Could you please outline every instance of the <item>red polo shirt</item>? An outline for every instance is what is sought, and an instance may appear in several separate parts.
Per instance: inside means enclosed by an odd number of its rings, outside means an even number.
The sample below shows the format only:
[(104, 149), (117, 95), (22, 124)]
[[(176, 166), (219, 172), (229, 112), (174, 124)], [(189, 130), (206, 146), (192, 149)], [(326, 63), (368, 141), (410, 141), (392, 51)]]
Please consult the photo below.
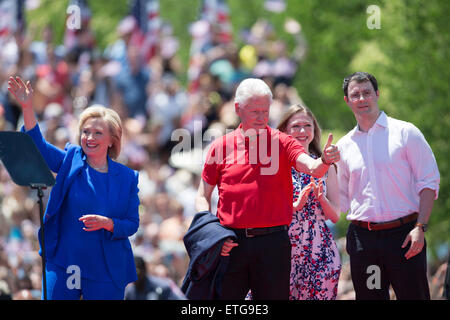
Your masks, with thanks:
[(234, 228), (244, 228), (267, 227), (281, 225), (289, 225), (292, 218), (293, 204), (293, 190), (291, 170), (300, 154), (306, 152), (297, 140), (291, 136), (269, 127), (255, 138), (251, 139), (244, 137), (240, 129), (242, 124), (239, 128), (228, 134), (215, 140), (211, 145), (207, 155), (202, 177), (209, 185), (218, 185), (219, 197), (217, 215), (222, 225)]

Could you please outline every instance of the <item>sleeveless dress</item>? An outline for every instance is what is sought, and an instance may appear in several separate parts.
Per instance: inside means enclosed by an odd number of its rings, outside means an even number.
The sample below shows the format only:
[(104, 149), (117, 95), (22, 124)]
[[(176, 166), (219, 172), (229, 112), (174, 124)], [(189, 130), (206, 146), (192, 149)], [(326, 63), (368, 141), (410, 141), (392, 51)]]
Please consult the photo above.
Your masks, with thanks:
[[(336, 300), (338, 283), (341, 267), (340, 255), (337, 246), (329, 229), (325, 222), (325, 217), (322, 207), (311, 190), (306, 203), (302, 209), (294, 212), (292, 221), (289, 230), (289, 236), (292, 244), (291, 265), (290, 288), (290, 300)], [(299, 173), (292, 167), (292, 174), (294, 202), (298, 199), (301, 190), (310, 183), (311, 179), (315, 179), (316, 183), (324, 183), (324, 192), (326, 195), (326, 185), (324, 181), (304, 173)]]

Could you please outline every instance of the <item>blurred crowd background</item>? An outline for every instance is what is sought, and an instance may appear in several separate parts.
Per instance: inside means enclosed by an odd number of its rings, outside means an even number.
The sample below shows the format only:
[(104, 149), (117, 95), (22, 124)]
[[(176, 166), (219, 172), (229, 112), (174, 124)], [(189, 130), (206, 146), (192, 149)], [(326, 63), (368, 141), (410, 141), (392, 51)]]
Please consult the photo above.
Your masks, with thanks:
[[(77, 116), (87, 105), (100, 104), (114, 109), (121, 115), (123, 126), (122, 151), (118, 161), (140, 172), (140, 226), (138, 232), (131, 238), (134, 254), (144, 261), (147, 275), (163, 282), (181, 297), (180, 289), (189, 261), (182, 239), (195, 213), (194, 200), (201, 172), (204, 151), (213, 138), (224, 134), (227, 129), (235, 129), (239, 121), (234, 112), (233, 93), (237, 84), (246, 77), (262, 77), (271, 87), (274, 95), (269, 124), (275, 128), (283, 111), (290, 105), (303, 102), (292, 82), (307, 52), (307, 44), (298, 22), (293, 19), (286, 22), (286, 31), (295, 40), (292, 49), (273, 32), (273, 26), (266, 19), (257, 19), (248, 30), (242, 30), (239, 43), (233, 36), (226, 1), (203, 1), (198, 19), (189, 26), (191, 41), (188, 67), (184, 68), (177, 53), (181, 43), (174, 34), (170, 23), (158, 18), (158, 1), (129, 1), (130, 7), (115, 27), (116, 39), (105, 48), (100, 48), (92, 27), (93, 16), (86, 1), (70, 1), (67, 6), (76, 5), (80, 10), (80, 21), (72, 14), (67, 15), (65, 34), (62, 43), (56, 43), (52, 26), (48, 25), (37, 35), (31, 21), (27, 21), (27, 29), (20, 13), (24, 8), (16, 7), (11, 3), (32, 6), (40, 1), (0, 1), (0, 16), (12, 19), (8, 24), (0, 24), (0, 131), (16, 131), (22, 126), (21, 110), (7, 90), (7, 78), (12, 75), (18, 75), (31, 82), (34, 89), (34, 108), (46, 140), (62, 149), (67, 142), (74, 143), (77, 132)], [(16, 299), (40, 299), (41, 281), (41, 263), (37, 233), (39, 226), (39, 210), (35, 191), (14, 184), (4, 167), (0, 164), (0, 297)], [(345, 251), (345, 237), (333, 229), (340, 249), (343, 265), (337, 299), (354, 299), (347, 255)], [(446, 259), (431, 266), (429, 276), (432, 299), (441, 299), (446, 269)], [(283, 9), (284, 1), (264, 1), (266, 9), (275, 13)], [(13, 16), (6, 15), (13, 6), (15, 10)], [(148, 299), (162, 298), (152, 293)], [(50, 192), (46, 189), (44, 205)], [(217, 192), (212, 196), (217, 201)]]

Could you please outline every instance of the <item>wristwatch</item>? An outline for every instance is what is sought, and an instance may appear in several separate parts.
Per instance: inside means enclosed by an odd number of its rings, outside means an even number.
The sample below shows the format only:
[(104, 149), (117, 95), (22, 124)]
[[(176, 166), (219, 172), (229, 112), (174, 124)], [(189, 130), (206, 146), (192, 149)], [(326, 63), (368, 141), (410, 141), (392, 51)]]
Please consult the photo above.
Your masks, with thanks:
[(415, 226), (420, 228), (423, 232), (426, 232), (428, 228), (428, 224), (423, 223), (419, 223), (419, 222), (415, 224)]

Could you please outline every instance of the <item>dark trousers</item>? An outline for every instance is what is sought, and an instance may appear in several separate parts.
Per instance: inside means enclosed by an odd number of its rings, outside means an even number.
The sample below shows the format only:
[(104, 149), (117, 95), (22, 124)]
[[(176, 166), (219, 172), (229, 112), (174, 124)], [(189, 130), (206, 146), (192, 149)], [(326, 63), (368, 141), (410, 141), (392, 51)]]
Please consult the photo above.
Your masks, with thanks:
[(429, 300), (430, 296), (427, 278), (426, 242), (421, 252), (408, 260), (404, 256), (410, 246), (410, 242), (405, 248), (401, 247), (408, 233), (414, 228), (415, 222), (411, 222), (399, 227), (387, 230), (371, 231), (353, 224), (349, 225), (346, 248), (350, 258), (351, 275), (357, 300), (389, 300), (389, 286), (391, 284), (398, 300)]
[(291, 245), (287, 231), (279, 231), (270, 234), (249, 238), (239, 235), (237, 240), (238, 246), (233, 248), (230, 252), (230, 261), (226, 272), (223, 277), (220, 300), (244, 300), (250, 288), (254, 300), (289, 300), (289, 291), (291, 260)]

